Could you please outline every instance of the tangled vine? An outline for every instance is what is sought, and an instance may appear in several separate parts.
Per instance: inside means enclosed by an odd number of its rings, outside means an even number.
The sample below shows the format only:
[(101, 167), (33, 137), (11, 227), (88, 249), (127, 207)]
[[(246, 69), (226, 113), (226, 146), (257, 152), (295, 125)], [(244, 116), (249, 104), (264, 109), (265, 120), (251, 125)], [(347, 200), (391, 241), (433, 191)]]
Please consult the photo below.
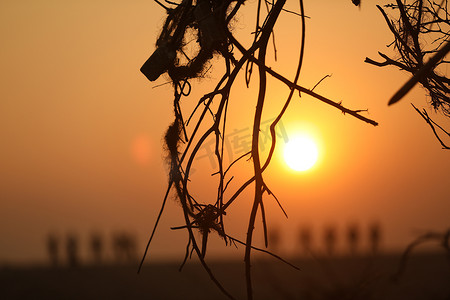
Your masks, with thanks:
[[(256, 248), (253, 244), (253, 234), (257, 213), (261, 214), (265, 243), (267, 248), (267, 230), (263, 194), (272, 195), (282, 210), (281, 204), (272, 192), (264, 179), (264, 172), (269, 165), (275, 149), (276, 139), (275, 129), (288, 107), (296, 91), (306, 94), (376, 127), (378, 123), (360, 114), (366, 110), (352, 110), (313, 91), (298, 84), (305, 44), (305, 16), (302, 0), (300, 0), (300, 13), (284, 10), (286, 0), (258, 1), (256, 11), (256, 23), (253, 42), (249, 48), (245, 48), (233, 34), (230, 23), (246, 1), (242, 0), (182, 0), (179, 4), (166, 0), (166, 4), (155, 0), (167, 12), (167, 17), (156, 43), (156, 49), (140, 70), (150, 81), (154, 81), (167, 72), (174, 91), (173, 106), (174, 118), (165, 135), (165, 145), (170, 169), (168, 185), (162, 205), (146, 249), (146, 253), (154, 235), (170, 191), (174, 190), (183, 212), (185, 224), (172, 229), (186, 229), (189, 237), (183, 266), (192, 253), (196, 254), (207, 273), (220, 290), (231, 299), (235, 299), (216, 278), (205, 260), (209, 234), (216, 233), (228, 244), (241, 244), (245, 246), (244, 264), (246, 277), (247, 299), (253, 299), (251, 268), (251, 255), (253, 250), (261, 251), (273, 256), (289, 264), (280, 257), (264, 249)], [(259, 87), (253, 121), (251, 151), (243, 155), (228, 165), (224, 161), (224, 140), (226, 136), (227, 111), (230, 98), (230, 93), (239, 73), (245, 72), (247, 87), (255, 65), (258, 69)], [(297, 70), (295, 77), (292, 81), (266, 65), (266, 52), (276, 23), (283, 10), (300, 16), (302, 29), (300, 51)], [(190, 181), (193, 163), (206, 139), (212, 135), (215, 139), (214, 152), (218, 167), (215, 173), (218, 177), (217, 196), (213, 202), (203, 202), (195, 198), (190, 192)], [(290, 92), (282, 108), (270, 126), (271, 144), (267, 158), (262, 160), (258, 146), (262, 112), (266, 99), (266, 91), (268, 75), (273, 77), (286, 85)], [(203, 77), (213, 56), (223, 59), (225, 71), (213, 90), (200, 98), (197, 105), (186, 122), (181, 109), (181, 99), (188, 96), (191, 91), (190, 79)], [(254, 187), (253, 203), (249, 216), (246, 240), (241, 241), (227, 234), (224, 218), (228, 209), (250, 185)], [(228, 192), (229, 184), (233, 178), (230, 174), (230, 168), (237, 162), (245, 157), (250, 158), (253, 164), (253, 175), (235, 190)], [(186, 48), (193, 38), (198, 45), (193, 57), (189, 57)], [(199, 128), (205, 123), (209, 112), (213, 123), (203, 133)], [(198, 115), (195, 125), (189, 125), (195, 115)], [(196, 229), (200, 232), (201, 242), (194, 233)], [(267, 13), (263, 14), (262, 4), (267, 7)]]
[[(430, 104), (435, 111), (440, 111), (448, 120), (450, 116), (450, 79), (445, 71), (450, 61), (445, 59), (450, 50), (450, 14), (448, 6), (448, 0), (433, 1), (427, 0), (396, 0), (396, 2), (377, 7), (382, 14), (390, 31), (394, 35), (394, 40), (388, 47), (392, 46), (396, 54), (393, 58), (381, 52), (378, 54), (385, 60), (380, 62), (366, 57), (365, 62), (379, 67), (392, 66), (411, 74), (412, 76), (392, 97), (389, 101), (389, 106), (401, 100), (418, 82), (427, 93)], [(443, 149), (450, 150), (450, 146), (443, 138), (450, 139), (450, 132), (434, 122), (429, 116), (426, 110), (422, 112), (413, 105), (414, 108), (430, 127)], [(395, 12), (393, 16), (388, 15), (387, 10)]]

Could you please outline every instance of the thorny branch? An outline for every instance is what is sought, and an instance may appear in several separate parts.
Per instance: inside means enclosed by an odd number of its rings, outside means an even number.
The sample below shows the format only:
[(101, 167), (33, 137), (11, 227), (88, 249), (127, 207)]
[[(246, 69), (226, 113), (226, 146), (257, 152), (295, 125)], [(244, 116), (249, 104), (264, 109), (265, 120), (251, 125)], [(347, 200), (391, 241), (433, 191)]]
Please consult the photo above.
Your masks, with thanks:
[[(284, 8), (285, 0), (268, 1), (258, 0), (257, 7), (257, 17), (252, 45), (247, 50), (233, 35), (230, 24), (245, 0), (183, 0), (179, 3), (155, 1), (167, 12), (167, 17), (156, 43), (156, 49), (140, 70), (150, 81), (154, 81), (167, 72), (173, 87), (174, 95), (173, 102), (174, 118), (165, 135), (165, 145), (169, 170), (168, 188), (142, 260), (142, 265), (162, 214), (170, 191), (174, 191), (183, 211), (184, 225), (172, 229), (186, 229), (188, 236), (184, 263), (194, 252), (211, 279), (228, 298), (233, 299), (232, 295), (226, 290), (216, 278), (206, 262), (208, 236), (216, 232), (227, 244), (245, 244), (245, 253), (244, 257), (247, 292), (247, 299), (253, 299), (251, 268), (251, 256), (252, 250), (262, 251), (284, 261), (278, 256), (266, 250), (253, 246), (253, 234), (257, 213), (261, 214), (265, 239), (267, 248), (267, 228), (263, 195), (266, 193), (275, 199), (283, 213), (287, 216), (278, 199), (271, 191), (263, 175), (270, 163), (276, 144), (275, 128), (283, 116), (291, 101), (295, 91), (306, 94), (338, 109), (342, 112), (375, 126), (378, 123), (359, 114), (367, 110), (352, 110), (343, 106), (341, 102), (335, 102), (298, 84), (305, 43), (305, 16), (302, 0), (300, 0), (300, 13), (289, 11)], [(239, 73), (244, 70), (247, 86), (250, 80), (253, 65), (258, 66), (259, 89), (253, 123), (252, 142), (251, 151), (226, 166), (224, 162), (224, 141), (226, 134), (227, 113), (231, 90)], [(266, 50), (273, 35), (274, 27), (282, 12), (287, 12), (301, 17), (302, 32), (298, 68), (294, 79), (290, 80), (268, 67), (265, 62)], [(192, 165), (206, 139), (211, 136), (215, 138), (214, 154), (218, 167), (214, 174), (218, 179), (216, 199), (209, 201), (202, 199), (196, 199), (190, 191)], [(269, 154), (265, 161), (260, 160), (259, 141), (261, 118), (266, 100), (267, 76), (269, 75), (286, 84), (290, 91), (282, 109), (270, 126), (271, 144)], [(208, 93), (201, 97), (185, 123), (181, 106), (181, 99), (190, 95), (191, 90), (190, 79), (203, 77), (210, 68), (210, 59), (215, 56), (223, 58), (225, 71), (212, 92)], [(225, 217), (227, 210), (252, 183), (255, 188), (252, 208), (249, 217), (246, 241), (244, 243), (226, 234)], [(229, 185), (233, 177), (231, 167), (249, 154), (253, 164), (253, 176), (228, 195)], [(264, 19), (261, 9), (262, 1), (265, 3), (268, 11)], [(189, 52), (187, 46), (193, 42), (196, 50)], [(200, 130), (204, 124), (211, 124), (205, 131)], [(201, 234), (201, 240), (193, 233), (197, 230)], [(240, 54), (234, 52), (236, 47)]]

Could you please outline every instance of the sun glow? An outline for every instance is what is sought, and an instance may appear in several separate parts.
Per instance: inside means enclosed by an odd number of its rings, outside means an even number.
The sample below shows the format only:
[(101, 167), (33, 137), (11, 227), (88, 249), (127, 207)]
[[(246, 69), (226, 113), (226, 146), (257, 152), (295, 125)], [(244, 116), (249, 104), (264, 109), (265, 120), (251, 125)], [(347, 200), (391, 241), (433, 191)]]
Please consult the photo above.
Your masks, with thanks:
[(315, 142), (311, 138), (304, 136), (301, 136), (290, 139), (285, 146), (284, 151), (284, 160), (287, 165), (292, 169), (296, 171), (305, 171), (313, 167), (317, 161), (319, 154), (318, 149)]

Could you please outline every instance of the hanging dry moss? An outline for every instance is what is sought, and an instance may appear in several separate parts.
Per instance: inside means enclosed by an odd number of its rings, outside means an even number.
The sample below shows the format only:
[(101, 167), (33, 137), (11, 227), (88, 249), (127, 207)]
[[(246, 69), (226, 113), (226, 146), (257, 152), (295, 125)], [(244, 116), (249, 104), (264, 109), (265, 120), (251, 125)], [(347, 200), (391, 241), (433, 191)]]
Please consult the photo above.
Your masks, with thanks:
[[(227, 41), (225, 32), (227, 28), (226, 14), (232, 1), (220, 1), (198, 0), (195, 6), (192, 0), (184, 0), (174, 8), (167, 9), (167, 17), (161, 33), (158, 38), (156, 44), (157, 48), (148, 60), (142, 66), (141, 70), (149, 80), (154, 81), (161, 75), (167, 71), (172, 81), (176, 82), (201, 76), (205, 68), (206, 63), (212, 58), (215, 52), (219, 53), (223, 53), (227, 51)], [(187, 43), (186, 34), (190, 28), (195, 34), (195, 38), (198, 45), (198, 50), (194, 57), (188, 57), (185, 48)], [(183, 57), (187, 58), (187, 63), (181, 64)]]

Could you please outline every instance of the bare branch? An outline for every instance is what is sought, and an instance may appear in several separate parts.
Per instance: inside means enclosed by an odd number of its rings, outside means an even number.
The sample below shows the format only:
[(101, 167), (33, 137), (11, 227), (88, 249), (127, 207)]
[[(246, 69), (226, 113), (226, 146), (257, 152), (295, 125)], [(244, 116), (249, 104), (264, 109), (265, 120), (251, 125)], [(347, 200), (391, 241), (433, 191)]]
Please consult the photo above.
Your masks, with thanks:
[[(167, 1), (168, 7), (159, 0), (155, 1), (167, 10), (167, 17), (156, 43), (157, 49), (140, 69), (150, 81), (154, 81), (166, 72), (170, 78), (173, 90), (173, 108), (174, 118), (165, 135), (165, 146), (169, 171), (168, 189), (144, 254), (143, 261), (147, 252), (164, 209), (169, 190), (173, 190), (182, 209), (184, 218), (184, 225), (172, 228), (186, 230), (188, 237), (184, 259), (180, 269), (192, 255), (197, 256), (203, 267), (217, 287), (229, 298), (234, 299), (215, 277), (205, 260), (207, 254), (209, 234), (218, 234), (228, 244), (237, 242), (245, 245), (244, 264), (248, 300), (253, 298), (251, 267), (251, 254), (253, 250), (265, 252), (279, 259), (279, 256), (253, 246), (253, 233), (257, 214), (261, 213), (266, 248), (268, 227), (266, 217), (267, 212), (263, 200), (263, 193), (273, 196), (283, 213), (287, 215), (279, 200), (271, 191), (263, 176), (271, 161), (277, 140), (275, 128), (288, 108), (295, 92), (304, 93), (360, 120), (376, 126), (378, 123), (361, 115), (365, 110), (352, 110), (313, 91), (328, 75), (323, 78), (310, 90), (303, 87), (298, 83), (305, 45), (305, 15), (302, 1), (300, 0), (300, 14), (284, 10), (285, 0), (274, 1), (258, 0), (256, 12), (257, 18), (250, 48), (245, 49), (230, 31), (230, 23), (244, 3), (243, 0), (234, 1), (182, 0), (178, 3)], [(253, 65), (259, 69), (253, 76), (259, 76), (259, 88), (253, 124), (251, 151), (241, 156), (226, 166), (224, 162), (224, 152), (231, 90), (240, 71), (244, 72), (247, 86), (252, 75)], [(300, 16), (302, 24), (302, 34), (297, 72), (293, 81), (274, 71), (266, 65), (266, 50), (273, 34), (274, 27), (283, 11)], [(217, 177), (216, 194), (213, 199), (203, 199), (191, 193), (191, 176), (192, 166), (207, 138), (214, 138), (214, 162), (217, 166), (212, 175)], [(270, 124), (271, 146), (267, 159), (263, 161), (260, 156), (259, 141), (262, 115), (266, 100), (267, 79), (269, 75), (284, 83), (289, 89), (289, 95), (274, 121)], [(228, 209), (251, 183), (255, 187), (252, 207), (249, 216), (246, 241), (244, 243), (230, 237), (225, 232), (225, 216)], [(213, 90), (201, 97), (185, 122), (183, 115), (182, 99), (190, 94), (191, 89), (190, 80), (194, 78), (201, 79), (211, 67), (211, 60), (214, 56), (223, 58), (226, 70)], [(233, 166), (249, 154), (253, 164), (253, 174), (235, 189), (230, 183), (235, 178), (231, 172)], [(263, 1), (268, 9), (267, 14), (260, 9)], [(236, 47), (243, 54), (235, 57), (233, 52)], [(197, 51), (189, 52), (187, 45), (195, 47)], [(275, 51), (277, 51), (275, 39), (272, 39)], [(200, 232), (200, 237), (193, 233)]]
[[(439, 71), (444, 71), (447, 63), (445, 57), (450, 51), (450, 19), (447, 5), (433, 1), (425, 1), (421, 0), (407, 1), (396, 0), (396, 4), (389, 4), (384, 6), (398, 12), (396, 17), (389, 18), (386, 13), (381, 7), (377, 5), (394, 37), (394, 44), (398, 57), (393, 59), (379, 52), (380, 56), (384, 58), (385, 62), (378, 62), (366, 57), (365, 62), (379, 67), (394, 66), (411, 74), (410, 79), (388, 100), (388, 106), (396, 103), (405, 97), (408, 92), (418, 83), (426, 90), (432, 107), (442, 112), (446, 117), (450, 118), (450, 80), (447, 74), (442, 75)], [(423, 112), (416, 110), (429, 125), (442, 146), (447, 149), (434, 128), (442, 128), (430, 119), (425, 110)]]

